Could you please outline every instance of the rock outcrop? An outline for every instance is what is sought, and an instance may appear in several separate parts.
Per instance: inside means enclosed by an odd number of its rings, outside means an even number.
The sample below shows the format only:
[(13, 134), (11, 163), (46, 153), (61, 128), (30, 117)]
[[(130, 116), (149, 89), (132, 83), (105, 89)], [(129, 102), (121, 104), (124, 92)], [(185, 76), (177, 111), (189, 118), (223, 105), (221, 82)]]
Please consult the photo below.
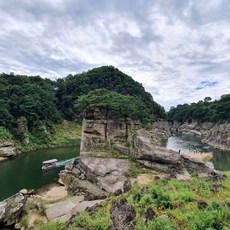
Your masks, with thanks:
[(12, 157), (16, 155), (16, 149), (14, 147), (13, 143), (9, 141), (5, 141), (5, 142), (0, 143), (0, 159), (1, 157), (3, 158), (7, 158), (5, 159)]
[(10, 226), (14, 224), (19, 222), (22, 211), (26, 201), (26, 198), (20, 193), (18, 193), (0, 202), (0, 225), (3, 226)]
[(166, 139), (171, 136), (170, 128), (169, 123), (168, 121), (164, 120), (159, 120), (161, 121), (154, 122), (152, 127), (154, 132), (155, 132), (158, 137), (162, 139)]
[(215, 124), (207, 133), (204, 139), (203, 138), (203, 142), (213, 146), (216, 148), (217, 148), (230, 151), (230, 123), (225, 123), (223, 124)]
[(134, 229), (136, 213), (135, 209), (129, 204), (126, 204), (115, 200), (115, 201), (112, 202), (111, 215), (111, 221), (112, 223), (111, 230), (130, 230)]
[(172, 126), (169, 128), (174, 132), (180, 132), (186, 134), (193, 134), (201, 136), (203, 138), (203, 142), (220, 149), (226, 150), (230, 150), (230, 123), (216, 124), (210, 122), (200, 123), (196, 122), (192, 122), (190, 123), (186, 122), (182, 124), (177, 122), (174, 122)]
[(140, 123), (132, 121), (128, 119), (120, 120), (116, 119), (113, 115), (113, 111), (107, 109), (97, 108), (91, 108), (86, 111), (84, 115), (82, 134), (79, 164), (73, 164), (60, 173), (60, 177), (63, 183), (71, 187), (75, 183), (81, 187), (85, 186), (87, 183), (91, 183), (101, 189), (109, 193), (113, 193), (117, 194), (124, 191), (124, 185), (129, 179), (128, 175), (131, 168), (132, 162), (139, 162), (145, 167), (161, 172), (175, 175), (175, 177), (183, 175), (189, 176), (192, 172), (201, 173), (208, 173), (212, 171), (209, 167), (207, 167), (201, 159), (194, 159), (181, 155), (177, 152), (160, 147), (155, 134), (142, 128)]

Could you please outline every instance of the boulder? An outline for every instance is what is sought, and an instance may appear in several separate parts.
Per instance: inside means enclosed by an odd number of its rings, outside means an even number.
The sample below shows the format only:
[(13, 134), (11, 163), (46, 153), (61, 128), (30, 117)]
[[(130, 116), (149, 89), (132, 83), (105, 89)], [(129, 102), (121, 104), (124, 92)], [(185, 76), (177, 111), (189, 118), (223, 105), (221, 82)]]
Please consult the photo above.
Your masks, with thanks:
[[(75, 162), (71, 162), (66, 166), (65, 170), (61, 172), (60, 176), (63, 182), (71, 189), (83, 188), (85, 190), (92, 190), (88, 193), (93, 194), (92, 189), (95, 185), (99, 189), (110, 193), (119, 194), (128, 190), (128, 186), (125, 184), (128, 178), (127, 176), (131, 169), (131, 162), (139, 162), (144, 166), (155, 171), (166, 173), (182, 180), (190, 178), (190, 173), (210, 173), (211, 169), (200, 159), (194, 159), (181, 155), (177, 152), (160, 147), (159, 139), (153, 131), (150, 132), (142, 128), (139, 122), (128, 119), (118, 119), (113, 115), (113, 111), (105, 108), (90, 108), (85, 111), (83, 121), (79, 165)], [(165, 126), (162, 123), (156, 127)], [(194, 124), (187, 124), (194, 128)]]
[(28, 190), (26, 189), (22, 189), (18, 192), (21, 193), (23, 195), (27, 195), (28, 194)]
[(124, 187), (124, 183), (127, 181), (127, 177), (124, 175), (129, 171), (130, 167), (130, 163), (129, 160), (124, 159), (108, 158), (100, 158), (89, 156), (84, 156), (84, 154), (81, 155), (83, 155), (80, 160), (80, 167), (86, 176), (87, 179), (91, 181), (95, 184), (100, 188), (110, 193), (113, 193), (119, 189), (123, 191)]
[(18, 193), (0, 202), (0, 224), (3, 225), (9, 226), (15, 224), (19, 222), (22, 211), (26, 201), (26, 198), (20, 193)]
[(115, 200), (112, 202), (111, 215), (112, 226), (111, 229), (114, 230), (129, 230), (134, 229), (135, 219), (136, 215), (136, 211), (135, 210), (131, 205), (127, 204)]
[(12, 157), (16, 155), (16, 151), (14, 147), (10, 146), (6, 146), (8, 147), (1, 147), (0, 150), (0, 156), (3, 157)]
[(148, 207), (145, 213), (145, 218), (146, 222), (152, 220), (156, 215), (156, 214), (151, 207)]

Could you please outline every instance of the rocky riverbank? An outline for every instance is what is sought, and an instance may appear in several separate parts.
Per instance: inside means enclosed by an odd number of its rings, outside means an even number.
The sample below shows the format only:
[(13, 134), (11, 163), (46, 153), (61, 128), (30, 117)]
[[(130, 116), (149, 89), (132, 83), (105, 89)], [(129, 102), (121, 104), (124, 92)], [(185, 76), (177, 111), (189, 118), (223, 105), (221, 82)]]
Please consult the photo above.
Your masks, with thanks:
[(73, 163), (63, 171), (60, 174), (61, 181), (72, 189), (78, 189), (81, 187), (85, 189), (85, 181), (92, 184), (88, 187), (95, 186), (107, 193), (122, 193), (129, 182), (141, 172), (148, 170), (154, 174), (174, 175), (175, 178), (189, 178), (191, 173), (205, 173), (208, 175), (212, 170), (206, 166), (201, 159), (193, 158), (183, 155), (181, 155), (177, 152), (160, 147), (160, 143), (154, 132), (150, 132), (142, 128), (140, 123), (129, 120), (118, 121), (113, 116), (113, 112), (106, 109), (93, 108), (86, 111), (84, 116), (81, 141), (80, 160), (79, 164)]
[(216, 124), (209, 122), (204, 123), (192, 122), (190, 123), (186, 122), (182, 124), (177, 122), (174, 122), (171, 126), (170, 124), (170, 129), (174, 132), (179, 132), (187, 134), (193, 134), (201, 136), (203, 138), (202, 141), (216, 148), (230, 151), (230, 123)]
[(10, 158), (16, 156), (17, 152), (16, 151), (16, 147), (15, 149), (14, 145), (12, 141), (5, 141), (1, 143), (0, 144), (0, 161), (3, 160), (9, 159)]
[[(172, 179), (189, 180), (194, 173), (199, 177), (215, 178), (215, 180), (224, 179), (223, 175), (216, 172), (211, 169), (200, 159), (181, 155), (177, 152), (160, 147), (160, 144), (155, 132), (150, 132), (142, 128), (141, 124), (130, 119), (122, 120), (116, 120), (113, 116), (113, 112), (107, 109), (97, 108), (92, 108), (85, 111), (82, 131), (80, 155), (80, 161), (71, 161), (60, 174), (60, 182), (66, 187), (51, 188), (43, 193), (33, 195), (29, 195), (24, 192), (19, 193), (19, 197), (15, 200), (14, 196), (0, 203), (0, 213), (4, 214), (0, 220), (0, 224), (7, 225), (18, 224), (17, 227), (24, 225), (26, 228), (34, 226), (38, 222), (49, 222), (64, 221), (71, 224), (74, 218), (80, 213), (85, 210), (93, 210), (111, 193), (117, 196), (123, 193), (130, 191), (133, 183), (145, 184), (151, 181), (163, 178), (168, 180)], [(9, 215), (10, 212), (4, 210), (16, 210), (14, 205), (16, 204), (18, 199), (23, 201), (23, 212), (21, 205), (17, 212), (17, 216), (12, 223)], [(112, 217), (117, 208), (121, 209), (122, 203), (112, 209)], [(8, 203), (13, 205), (6, 209)], [(70, 193), (75, 196), (69, 196)], [(20, 218), (20, 226), (18, 223)]]

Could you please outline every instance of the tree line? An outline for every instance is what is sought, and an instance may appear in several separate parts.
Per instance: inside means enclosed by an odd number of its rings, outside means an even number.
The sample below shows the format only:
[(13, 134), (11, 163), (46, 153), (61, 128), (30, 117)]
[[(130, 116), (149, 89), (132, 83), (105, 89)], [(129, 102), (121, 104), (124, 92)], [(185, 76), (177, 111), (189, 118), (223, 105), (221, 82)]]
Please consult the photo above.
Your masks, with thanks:
[(167, 115), (168, 115), (168, 120), (171, 121), (175, 121), (183, 123), (187, 121), (188, 122), (196, 121), (201, 122), (215, 122), (213, 123), (219, 122), (221, 123), (226, 122), (230, 122), (230, 95), (223, 95), (220, 100), (211, 101), (211, 97), (207, 97), (202, 101), (195, 103), (180, 105), (174, 108), (171, 108)]
[[(155, 121), (160, 118), (166, 118), (166, 114), (163, 108), (154, 101), (150, 93), (146, 92), (143, 86), (113, 66), (105, 66), (96, 68), (80, 74), (72, 75), (56, 80), (44, 79), (39, 76), (32, 76), (8, 74), (4, 73), (0, 74), (0, 126), (5, 127), (10, 130), (13, 134), (17, 133), (17, 121), (21, 116), (26, 119), (29, 131), (35, 131), (45, 126), (52, 129), (52, 124), (57, 123), (64, 119), (69, 120), (74, 120), (78, 119), (80, 121), (84, 106), (95, 100), (97, 94), (101, 94), (100, 101), (107, 98), (105, 103), (111, 107), (118, 106), (117, 108), (121, 113), (126, 111), (126, 115), (134, 119), (138, 119), (145, 123)], [(105, 89), (101, 91), (96, 91), (99, 89)]]

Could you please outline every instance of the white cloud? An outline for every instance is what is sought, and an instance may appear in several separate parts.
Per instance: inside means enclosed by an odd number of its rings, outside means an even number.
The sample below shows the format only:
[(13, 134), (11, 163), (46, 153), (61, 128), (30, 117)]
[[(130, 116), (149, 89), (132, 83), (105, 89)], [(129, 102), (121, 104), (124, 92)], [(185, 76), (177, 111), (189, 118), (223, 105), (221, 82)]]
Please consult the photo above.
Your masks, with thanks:
[[(14, 0), (0, 1), (0, 22), (1, 26), (0, 35), (0, 72), (13, 72), (23, 74), (39, 75), (52, 78), (63, 77), (70, 73), (81, 72), (100, 65), (114, 65), (140, 82), (151, 92), (155, 100), (167, 108), (173, 105), (193, 102), (203, 99), (206, 95), (217, 99), (221, 94), (229, 93), (230, 83), (229, 73), (230, 49), (229, 11), (230, 7), (228, 0), (197, 1), (193, 0), (187, 1), (171, 0), (167, 1), (155, 0), (143, 0), (131, 1), (116, 0), (109, 1), (103, 0), (97, 1), (63, 0), (53, 1), (38, 0), (30, 1), (26, 0), (18, 2)], [(196, 90), (202, 81), (219, 82), (215, 85)]]

